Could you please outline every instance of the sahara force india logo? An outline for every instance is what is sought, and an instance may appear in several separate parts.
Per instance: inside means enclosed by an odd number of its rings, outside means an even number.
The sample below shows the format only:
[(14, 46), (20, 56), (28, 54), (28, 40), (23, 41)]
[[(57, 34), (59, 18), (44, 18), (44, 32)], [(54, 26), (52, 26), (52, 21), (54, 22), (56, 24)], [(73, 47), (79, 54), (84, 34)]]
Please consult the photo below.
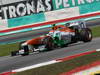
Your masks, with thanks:
[(90, 4), (98, 2), (100, 2), (100, 0), (25, 0), (27, 1), (16, 2), (18, 3), (13, 3), (5, 5), (0, 6), (0, 15), (1, 19), (7, 19), (14, 18), (22, 16), (24, 16), (32, 14), (38, 14), (36, 13), (51, 11), (64, 8), (68, 8), (77, 6), (86, 4)]

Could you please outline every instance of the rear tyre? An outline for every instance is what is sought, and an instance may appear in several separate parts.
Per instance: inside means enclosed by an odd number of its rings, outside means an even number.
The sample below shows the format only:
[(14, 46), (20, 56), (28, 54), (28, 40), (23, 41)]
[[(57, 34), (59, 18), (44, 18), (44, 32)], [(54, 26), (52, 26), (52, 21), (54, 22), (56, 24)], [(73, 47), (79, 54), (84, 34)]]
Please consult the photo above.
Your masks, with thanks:
[(92, 31), (88, 28), (84, 28), (86, 29), (82, 29), (81, 33), (80, 31), (81, 39), (84, 43), (85, 42), (90, 42), (92, 39)]

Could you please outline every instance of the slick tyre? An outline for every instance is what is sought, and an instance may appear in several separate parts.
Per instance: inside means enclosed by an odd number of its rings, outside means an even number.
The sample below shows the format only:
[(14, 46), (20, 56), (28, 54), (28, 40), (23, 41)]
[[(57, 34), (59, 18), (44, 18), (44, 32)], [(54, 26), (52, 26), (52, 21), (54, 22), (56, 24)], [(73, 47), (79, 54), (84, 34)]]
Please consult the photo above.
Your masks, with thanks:
[(19, 43), (19, 50), (23, 48), (22, 47), (21, 45), (26, 41), (23, 41)]
[(11, 56), (16, 56), (18, 52), (19, 51), (12, 51), (11, 54)]
[(88, 28), (84, 28), (86, 29), (82, 29), (81, 33), (80, 31), (81, 39), (84, 43), (85, 42), (90, 42), (92, 39), (92, 31)]
[(20, 55), (24, 56), (29, 55), (29, 50), (28, 45), (24, 46), (23, 45), (24, 52), (25, 53)]

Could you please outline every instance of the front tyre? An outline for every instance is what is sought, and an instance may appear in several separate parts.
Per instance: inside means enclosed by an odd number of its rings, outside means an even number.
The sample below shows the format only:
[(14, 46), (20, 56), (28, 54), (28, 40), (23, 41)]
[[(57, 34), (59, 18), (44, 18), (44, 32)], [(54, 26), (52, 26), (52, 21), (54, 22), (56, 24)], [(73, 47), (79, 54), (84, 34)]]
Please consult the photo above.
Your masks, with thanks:
[(48, 50), (53, 50), (54, 48), (54, 43), (52, 38), (50, 37), (45, 37), (43, 40), (43, 44), (47, 46), (44, 47)]
[(11, 54), (11, 56), (17, 56), (18, 55), (18, 51), (12, 51)]
[(24, 45), (26, 46), (23, 46), (24, 52), (24, 53), (20, 55), (24, 56), (29, 55), (29, 50), (28, 45)]

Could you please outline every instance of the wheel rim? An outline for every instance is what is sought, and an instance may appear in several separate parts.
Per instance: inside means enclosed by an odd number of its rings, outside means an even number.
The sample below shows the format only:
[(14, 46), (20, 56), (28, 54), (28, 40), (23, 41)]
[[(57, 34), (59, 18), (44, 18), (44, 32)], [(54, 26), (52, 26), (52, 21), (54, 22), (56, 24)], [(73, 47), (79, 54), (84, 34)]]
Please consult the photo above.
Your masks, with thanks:
[(92, 36), (91, 32), (88, 32), (88, 36), (90, 40), (92, 37)]

